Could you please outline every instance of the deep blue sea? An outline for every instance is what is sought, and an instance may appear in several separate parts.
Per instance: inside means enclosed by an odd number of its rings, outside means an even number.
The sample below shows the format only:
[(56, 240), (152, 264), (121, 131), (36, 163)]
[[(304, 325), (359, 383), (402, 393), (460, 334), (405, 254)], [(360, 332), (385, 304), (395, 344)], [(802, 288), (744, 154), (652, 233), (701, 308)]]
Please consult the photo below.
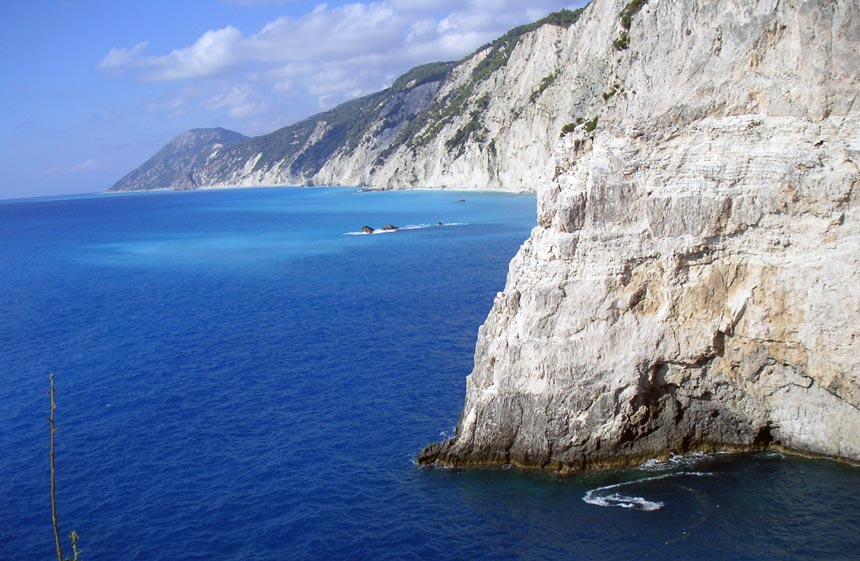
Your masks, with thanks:
[[(339, 559), (583, 559), (860, 559), (860, 469), (828, 461), (812, 461), (773, 454), (688, 458), (626, 471), (567, 478), (502, 469), (465, 471), (420, 469), (413, 462), (421, 447), (453, 431), (462, 404), (478, 329), (504, 283), (509, 262), (535, 222), (535, 197), (485, 193), (409, 192), (357, 193), (355, 189), (292, 188), (100, 196), (0, 202), (0, 561), (44, 561), (54, 557), (49, 495), (48, 374), (55, 373), (57, 388), (57, 476), (59, 515), (64, 534), (76, 529), (85, 561), (133, 561)], [(387, 223), (414, 227), (383, 235), (347, 235)]]

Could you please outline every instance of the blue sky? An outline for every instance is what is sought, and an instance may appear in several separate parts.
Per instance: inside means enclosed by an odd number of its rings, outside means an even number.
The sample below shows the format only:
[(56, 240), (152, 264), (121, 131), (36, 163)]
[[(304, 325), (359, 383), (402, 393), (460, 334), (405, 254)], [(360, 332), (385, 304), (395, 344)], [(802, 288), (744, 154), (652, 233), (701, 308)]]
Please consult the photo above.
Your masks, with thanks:
[(530, 2), (510, 0), (386, 0), (371, 2), (310, 2), (299, 0), (137, 0), (7, 0), (0, 4), (0, 164), (0, 198), (103, 191), (179, 133), (192, 128), (221, 126), (250, 135), (264, 134), (347, 100), (387, 87), (399, 74), (420, 63), (458, 59), (513, 27), (539, 18), (552, 11), (585, 3), (581, 0), (539, 0)]

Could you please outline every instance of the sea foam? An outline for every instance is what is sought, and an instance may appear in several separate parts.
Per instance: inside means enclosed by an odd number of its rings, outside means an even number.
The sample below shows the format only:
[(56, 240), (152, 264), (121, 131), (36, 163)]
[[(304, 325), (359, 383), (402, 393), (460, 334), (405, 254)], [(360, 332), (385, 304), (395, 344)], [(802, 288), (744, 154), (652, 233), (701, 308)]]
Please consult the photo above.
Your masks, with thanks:
[(651, 459), (646, 461), (638, 467), (643, 471), (652, 472), (666, 471), (676, 469), (689, 469), (706, 461), (713, 459), (712, 455), (705, 453), (693, 452), (682, 455), (671, 455), (667, 460)]
[(625, 495), (617, 492), (608, 493), (606, 492), (629, 486), (642, 484), (658, 480), (683, 476), (709, 476), (714, 474), (707, 472), (686, 471), (649, 477), (642, 479), (604, 486), (589, 491), (581, 498), (585, 503), (603, 507), (617, 507), (645, 511), (655, 511), (665, 507), (665, 502), (648, 500), (642, 497)]
[(421, 224), (407, 225), (396, 229), (388, 230), (377, 229), (372, 232), (363, 232), (361, 231), (347, 232), (343, 235), (357, 236), (396, 233), (397, 231), (410, 230), (418, 230), (439, 227), (464, 226), (469, 223), (453, 222), (452, 223), (430, 224)]

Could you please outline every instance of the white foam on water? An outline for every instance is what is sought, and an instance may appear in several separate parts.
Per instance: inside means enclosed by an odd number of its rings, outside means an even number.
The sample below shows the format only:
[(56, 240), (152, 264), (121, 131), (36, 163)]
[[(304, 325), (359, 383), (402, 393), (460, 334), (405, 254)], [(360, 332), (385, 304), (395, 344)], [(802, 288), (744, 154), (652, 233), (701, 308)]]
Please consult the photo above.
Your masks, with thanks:
[(444, 430), (440, 431), (439, 436), (440, 437), (444, 439), (447, 439), (452, 437), (456, 432), (456, 427), (453, 428), (449, 430)]
[(398, 230), (386, 230), (378, 229), (371, 232), (364, 232), (360, 231), (354, 232), (348, 232), (343, 235), (356, 236), (371, 235), (384, 234), (388, 234), (396, 232)]
[(713, 458), (713, 455), (702, 453), (695, 452), (683, 455), (671, 455), (668, 460), (649, 459), (639, 466), (641, 470), (651, 472), (671, 470), (681, 468), (691, 468), (702, 462)]
[(603, 496), (589, 497), (591, 491), (582, 499), (586, 502), (597, 506), (610, 507), (616, 507), (646, 511), (653, 511), (661, 509), (664, 505), (664, 502), (654, 501), (649, 501), (641, 497), (634, 497), (623, 495), (617, 493)]
[(644, 511), (655, 511), (664, 507), (665, 503), (658, 501), (651, 501), (641, 497), (625, 495), (617, 492), (609, 493), (605, 492), (628, 486), (642, 484), (652, 481), (682, 476), (708, 476), (713, 474), (706, 472), (686, 471), (661, 475), (600, 487), (587, 492), (582, 499), (585, 503), (603, 507), (616, 507)]
[(423, 224), (409, 225), (399, 228), (401, 230), (411, 230), (431, 228), (437, 227), (460, 226), (468, 225), (465, 223), (436, 223), (434, 224)]
[(393, 233), (402, 230), (418, 230), (437, 227), (460, 226), (468, 225), (468, 223), (458, 223), (427, 224), (418, 224), (408, 225), (392, 230), (387, 230), (377, 229), (370, 233), (361, 231), (351, 232), (347, 232), (343, 235), (356, 236), (386, 234)]

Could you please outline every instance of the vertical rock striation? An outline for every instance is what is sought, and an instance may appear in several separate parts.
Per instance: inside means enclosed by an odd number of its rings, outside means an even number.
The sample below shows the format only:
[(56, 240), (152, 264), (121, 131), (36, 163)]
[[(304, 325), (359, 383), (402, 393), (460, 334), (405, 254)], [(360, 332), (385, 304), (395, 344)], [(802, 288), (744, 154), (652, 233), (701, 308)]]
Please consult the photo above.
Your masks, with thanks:
[(559, 140), (539, 192), (538, 226), (512, 262), (507, 283), (479, 333), (474, 370), (468, 378), (465, 405), (454, 439), (426, 447), (418, 460), (447, 465), (508, 464), (565, 471), (632, 464), (654, 456), (698, 450), (755, 449), (774, 444), (793, 451), (860, 461), (860, 16), (854, 0), (651, 0), (645, 4), (614, 0), (596, 0), (561, 38), (559, 84), (565, 84), (562, 103), (571, 109), (570, 133)]

